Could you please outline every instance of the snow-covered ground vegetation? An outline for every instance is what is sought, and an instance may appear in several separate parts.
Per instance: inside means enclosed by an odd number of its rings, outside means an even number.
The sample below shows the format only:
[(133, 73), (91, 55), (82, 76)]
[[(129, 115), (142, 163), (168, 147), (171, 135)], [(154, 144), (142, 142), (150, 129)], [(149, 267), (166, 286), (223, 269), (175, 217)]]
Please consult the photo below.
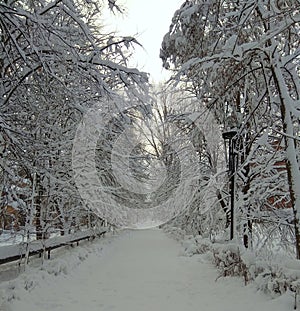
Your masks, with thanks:
[(178, 228), (169, 226), (165, 226), (164, 231), (171, 237), (182, 243), (183, 250), (182, 251), (185, 256), (191, 256), (199, 254), (204, 254), (206, 258), (218, 268), (219, 274), (218, 278), (231, 276), (232, 277), (241, 277), (246, 285), (250, 284), (254, 285), (257, 290), (263, 292), (273, 298), (278, 297), (288, 292), (294, 304), (294, 309), (297, 309), (299, 305), (300, 281), (300, 264), (298, 260), (294, 259), (288, 259), (282, 254), (267, 258), (267, 257), (244, 248), (235, 243), (230, 242), (224, 243), (217, 241), (212, 242), (209, 238), (205, 238), (200, 235), (194, 236), (188, 235), (182, 230)]

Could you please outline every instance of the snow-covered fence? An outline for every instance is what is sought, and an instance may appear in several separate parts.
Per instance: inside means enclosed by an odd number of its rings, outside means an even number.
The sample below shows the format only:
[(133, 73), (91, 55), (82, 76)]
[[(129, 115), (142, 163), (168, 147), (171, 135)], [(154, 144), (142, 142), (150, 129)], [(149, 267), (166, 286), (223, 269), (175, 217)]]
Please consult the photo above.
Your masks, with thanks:
[(27, 243), (20, 243), (20, 244), (4, 246), (0, 247), (0, 265), (6, 263), (18, 260), (25, 257), (27, 253), (29, 257), (37, 254), (41, 254), (48, 251), (48, 259), (50, 258), (50, 254), (51, 250), (76, 243), (78, 246), (79, 241), (87, 239), (93, 239), (98, 236), (101, 236), (105, 234), (108, 229), (104, 227), (96, 230), (79, 231), (75, 233), (56, 237), (44, 240), (38, 240)]

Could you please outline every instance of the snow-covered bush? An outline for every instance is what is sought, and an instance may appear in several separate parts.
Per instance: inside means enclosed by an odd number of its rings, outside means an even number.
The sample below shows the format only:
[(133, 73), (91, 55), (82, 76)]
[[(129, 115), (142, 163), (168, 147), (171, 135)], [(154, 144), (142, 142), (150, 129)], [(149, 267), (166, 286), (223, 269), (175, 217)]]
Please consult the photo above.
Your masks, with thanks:
[[(187, 235), (182, 240), (183, 250), (183, 254), (187, 256), (192, 256), (196, 254), (206, 254), (206, 256), (219, 269), (220, 273), (218, 278), (230, 276), (238, 276), (243, 278), (246, 285), (251, 282), (259, 290), (273, 297), (281, 295), (288, 291), (294, 292), (296, 304), (297, 298), (300, 293), (300, 261), (286, 258), (280, 261), (275, 259), (265, 258), (241, 247), (237, 244), (231, 242), (229, 243), (211, 242), (208, 238), (204, 238), (199, 235), (195, 236)], [(183, 230), (172, 227), (165, 227), (166, 231), (177, 239), (179, 235), (183, 237)]]

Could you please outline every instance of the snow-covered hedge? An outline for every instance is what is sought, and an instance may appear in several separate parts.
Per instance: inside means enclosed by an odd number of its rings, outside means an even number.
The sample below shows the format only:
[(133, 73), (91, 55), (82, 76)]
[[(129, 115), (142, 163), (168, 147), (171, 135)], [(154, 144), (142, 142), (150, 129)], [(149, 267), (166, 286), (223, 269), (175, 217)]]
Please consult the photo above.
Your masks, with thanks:
[[(274, 260), (273, 262), (268, 259), (264, 259), (234, 243), (212, 243), (209, 239), (199, 236), (185, 236), (182, 241), (184, 255), (189, 256), (196, 254), (206, 254), (210, 261), (214, 263), (218, 268), (220, 272), (220, 277), (225, 276), (238, 276), (243, 277), (246, 286), (250, 282), (254, 283), (257, 289), (260, 290), (273, 297), (283, 294), (289, 290), (295, 294), (295, 304), (300, 293), (300, 261), (286, 258), (280, 262)], [(169, 234), (174, 235), (176, 239), (184, 234), (181, 229), (166, 227), (163, 229)]]

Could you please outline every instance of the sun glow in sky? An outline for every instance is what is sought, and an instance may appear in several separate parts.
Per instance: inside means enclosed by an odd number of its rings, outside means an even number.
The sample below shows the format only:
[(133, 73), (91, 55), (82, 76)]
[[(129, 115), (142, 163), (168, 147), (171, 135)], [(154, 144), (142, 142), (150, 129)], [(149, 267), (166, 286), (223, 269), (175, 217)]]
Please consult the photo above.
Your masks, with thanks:
[(163, 37), (168, 31), (171, 20), (175, 11), (180, 8), (180, 7), (184, 0), (118, 0), (117, 2), (121, 7), (126, 9), (125, 14), (113, 14), (109, 12), (105, 12), (105, 22), (109, 30), (113, 31), (116, 30), (120, 35), (136, 37), (139, 43), (143, 45), (143, 48), (137, 46), (132, 60), (129, 65), (132, 67), (137, 67), (140, 71), (150, 72), (150, 82), (158, 82), (166, 80), (170, 75), (170, 73), (162, 68), (162, 62), (159, 57), (159, 53)]

